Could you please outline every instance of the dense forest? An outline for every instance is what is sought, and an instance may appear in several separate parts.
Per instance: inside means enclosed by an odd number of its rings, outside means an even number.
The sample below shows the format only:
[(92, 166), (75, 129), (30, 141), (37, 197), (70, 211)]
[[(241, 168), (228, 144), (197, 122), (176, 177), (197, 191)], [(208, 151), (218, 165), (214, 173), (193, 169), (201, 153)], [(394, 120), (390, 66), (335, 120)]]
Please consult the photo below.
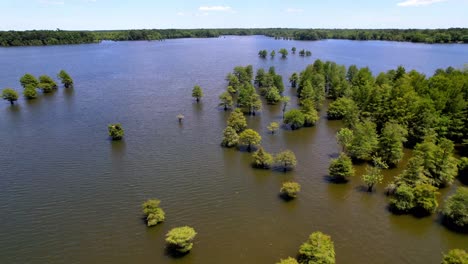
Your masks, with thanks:
[(86, 31), (43, 30), (21, 31), (0, 31), (0, 46), (28, 46), (51, 45), (73, 44), (90, 43), (99, 42), (103, 40), (120, 41), (143, 40), (158, 40), (180, 38), (208, 38), (217, 37), (225, 35), (263, 35), (280, 39), (307, 40), (338, 39), (361, 40), (379, 40), (413, 42), (426, 43), (468, 43), (468, 28), (432, 29), (300, 29), (270, 28), (260, 29), (153, 29), (131, 30)]

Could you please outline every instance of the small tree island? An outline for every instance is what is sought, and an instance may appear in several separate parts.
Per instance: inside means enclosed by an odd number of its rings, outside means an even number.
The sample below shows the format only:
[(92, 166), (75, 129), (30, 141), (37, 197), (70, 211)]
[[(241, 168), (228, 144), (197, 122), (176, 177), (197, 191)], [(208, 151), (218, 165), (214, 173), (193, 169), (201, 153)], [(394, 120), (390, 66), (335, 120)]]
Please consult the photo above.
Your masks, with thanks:
[(184, 227), (179, 227), (171, 229), (166, 235), (166, 242), (168, 245), (169, 249), (183, 254), (188, 253), (192, 249), (193, 245), (193, 240), (197, 234), (195, 230), (191, 227), (187, 226), (182, 226)]

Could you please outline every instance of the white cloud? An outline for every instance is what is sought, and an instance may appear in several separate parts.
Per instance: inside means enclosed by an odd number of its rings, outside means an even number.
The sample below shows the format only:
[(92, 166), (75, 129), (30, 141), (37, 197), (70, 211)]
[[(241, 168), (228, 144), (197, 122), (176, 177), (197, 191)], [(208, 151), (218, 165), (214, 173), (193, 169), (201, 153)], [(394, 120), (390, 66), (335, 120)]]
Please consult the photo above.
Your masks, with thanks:
[(435, 3), (449, 1), (447, 0), (406, 0), (406, 1), (398, 3), (397, 4), (397, 5), (402, 7), (417, 6), (423, 6), (430, 5)]
[(288, 13), (300, 13), (304, 11), (303, 9), (293, 8), (287, 8), (285, 11)]
[(200, 6), (198, 10), (201, 11), (230, 11), (233, 9), (229, 6)]
[(185, 16), (185, 13), (183, 12), (178, 12), (177, 15), (180, 16)]

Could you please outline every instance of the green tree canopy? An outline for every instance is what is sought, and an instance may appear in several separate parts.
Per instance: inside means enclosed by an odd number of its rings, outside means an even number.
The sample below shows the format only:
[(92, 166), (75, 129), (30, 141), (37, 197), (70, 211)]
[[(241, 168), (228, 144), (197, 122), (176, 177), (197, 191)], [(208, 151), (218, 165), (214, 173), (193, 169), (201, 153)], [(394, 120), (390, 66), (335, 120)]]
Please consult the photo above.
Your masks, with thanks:
[(193, 241), (197, 233), (192, 227), (186, 226), (182, 226), (184, 227), (179, 227), (171, 229), (166, 235), (166, 243), (168, 243), (169, 247), (181, 253), (186, 253), (190, 251), (192, 249), (193, 245)]
[(300, 184), (296, 182), (288, 181), (290, 182), (284, 182), (280, 190), (280, 194), (285, 197), (290, 198), (296, 198), (298, 193), (300, 192), (301, 188)]
[(253, 166), (256, 168), (267, 169), (271, 167), (273, 163), (273, 156), (269, 153), (265, 151), (261, 146), (257, 151), (253, 153), (252, 157), (253, 161)]
[(65, 88), (72, 88), (74, 84), (74, 82), (70, 75), (64, 70), (61, 70), (58, 75), (58, 77), (61, 81)]
[(279, 52), (282, 56), (282, 58), (286, 58), (288, 54), (288, 50), (284, 48), (281, 48), (279, 51)]
[(339, 157), (335, 159), (332, 159), (329, 168), (329, 176), (335, 181), (339, 182), (343, 182), (348, 181), (350, 177), (354, 176), (355, 171), (354, 170), (351, 159), (344, 153), (340, 153)]
[(463, 230), (468, 230), (468, 188), (464, 187), (458, 187), (456, 193), (447, 198), (442, 209), (442, 213), (449, 224), (452, 224)]
[(468, 254), (465, 250), (459, 249), (452, 249), (446, 254), (444, 254), (441, 264), (467, 264), (468, 262)]
[(229, 126), (228, 126), (224, 129), (223, 134), (223, 139), (221, 145), (228, 148), (237, 146), (237, 145), (239, 141), (239, 137), (236, 131), (233, 127)]
[(112, 139), (113, 140), (120, 140), (123, 138), (124, 134), (124, 130), (120, 123), (114, 123), (116, 124), (112, 124), (108, 125), (108, 131), (109, 135)]
[(326, 235), (321, 232), (314, 232), (309, 236), (308, 240), (301, 245), (299, 251), (299, 263), (304, 264), (314, 263), (327, 264), (336, 264), (335, 255), (334, 244), (330, 236)]
[(20, 82), (23, 88), (25, 88), (28, 86), (30, 86), (34, 88), (37, 88), (39, 84), (39, 81), (31, 74), (27, 73), (21, 77)]
[(305, 122), (305, 117), (304, 115), (300, 110), (296, 109), (291, 109), (284, 114), (284, 121), (283, 119), (284, 124), (290, 125), (293, 130), (301, 127), (304, 126)]
[(275, 263), (277, 264), (298, 264), (297, 260), (291, 257), (286, 258), (288, 259), (281, 259), (280, 262)]
[(5, 100), (9, 101), (12, 106), (16, 100), (17, 102), (18, 98), (18, 93), (14, 90), (10, 88), (7, 88), (2, 91), (2, 98)]
[(226, 92), (224, 92), (219, 96), (219, 100), (220, 100), (219, 106), (223, 106), (225, 111), (226, 111), (233, 106), (233, 99), (231, 95), (227, 90)]
[(198, 103), (203, 96), (203, 92), (200, 86), (197, 85), (196, 84), (192, 90), (192, 97), (196, 98), (196, 100)]
[(250, 153), (252, 145), (253, 146), (258, 145), (261, 143), (261, 137), (255, 130), (251, 129), (247, 129), (245, 130), (239, 134), (239, 144), (243, 145), (247, 145), (247, 149)]
[(165, 221), (165, 215), (164, 211), (160, 208), (160, 200), (156, 199), (151, 199), (146, 201), (142, 204), (142, 208), (143, 212), (146, 216), (147, 225), (148, 227), (156, 225), (161, 222)]
[(247, 124), (246, 119), (241, 110), (237, 108), (231, 113), (227, 121), (227, 124), (228, 126), (233, 128), (237, 133), (241, 132), (247, 128)]
[(277, 154), (274, 159), (277, 166), (282, 169), (285, 173), (287, 170), (291, 170), (294, 169), (297, 163), (296, 157), (294, 153), (295, 152), (293, 152), (289, 150), (285, 150)]

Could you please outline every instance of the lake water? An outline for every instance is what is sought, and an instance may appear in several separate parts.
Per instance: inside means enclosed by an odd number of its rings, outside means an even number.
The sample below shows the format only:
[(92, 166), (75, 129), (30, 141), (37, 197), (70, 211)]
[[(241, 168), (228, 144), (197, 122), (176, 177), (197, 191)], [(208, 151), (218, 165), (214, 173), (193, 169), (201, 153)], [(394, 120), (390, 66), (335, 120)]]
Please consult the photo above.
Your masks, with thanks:
[[(292, 131), (280, 131), (275, 135), (267, 134), (267, 123), (281, 120), (280, 106), (266, 106), (258, 116), (248, 118), (249, 126), (261, 133), (266, 151), (274, 152), (289, 148), (297, 154), (298, 169), (287, 173), (251, 169), (249, 153), (219, 147), (228, 114), (217, 108), (219, 94), (226, 88), (224, 78), (235, 66), (253, 64), (254, 70), (274, 66), (286, 82), (292, 72), (300, 71), (318, 58), (348, 65), (369, 66), (375, 74), (403, 65), (430, 75), (438, 68), (461, 67), (468, 62), (468, 45), (433, 45), (391, 42), (332, 40), (309, 42), (277, 40), (261, 36), (228, 37), (214, 39), (182, 39), (159, 42), (110, 42), (82, 45), (39, 47), (0, 48), (0, 87), (12, 87), (20, 91), (19, 79), (24, 73), (56, 75), (62, 67), (71, 74), (76, 84), (74, 89), (61, 89), (32, 101), (20, 100), (13, 108), (4, 100), (0, 104), (0, 263), (273, 263), (288, 256), (295, 256), (301, 243), (314, 231), (328, 233), (334, 240), (338, 263), (402, 263), (421, 264), (440, 263), (442, 252), (452, 248), (467, 248), (468, 236), (452, 232), (441, 226), (437, 215), (420, 219), (410, 216), (395, 216), (388, 212), (383, 188), (403, 167), (387, 171), (385, 182), (373, 193), (363, 192), (359, 176), (344, 185), (329, 184), (325, 179), (330, 158), (340, 152), (334, 137), (341, 122), (325, 120), (325, 111), (321, 111), (322, 118), (315, 127)], [(170, 229), (182, 225), (192, 225), (198, 232), (192, 252), (183, 258), (175, 259), (165, 254), (164, 234)], [(166, 213), (166, 222), (152, 228), (146, 228), (139, 204), (151, 197), (159, 198)], [(260, 49), (292, 48), (312, 50), (313, 56), (305, 58), (290, 54), (287, 59), (261, 59), (256, 56)], [(279, 186), (287, 180), (295, 180), (303, 186), (297, 200), (285, 202), (278, 198)], [(107, 124), (121, 121), (126, 134), (122, 142), (111, 142), (107, 136)], [(191, 97), (191, 89), (196, 83), (203, 88), (205, 96), (198, 105)], [(442, 191), (441, 201), (455, 190), (453, 186)], [(183, 124), (179, 124), (175, 116), (180, 113), (186, 115)], [(285, 94), (293, 96), (296, 92), (287, 87)], [(361, 175), (365, 168), (357, 166), (357, 175)]]

